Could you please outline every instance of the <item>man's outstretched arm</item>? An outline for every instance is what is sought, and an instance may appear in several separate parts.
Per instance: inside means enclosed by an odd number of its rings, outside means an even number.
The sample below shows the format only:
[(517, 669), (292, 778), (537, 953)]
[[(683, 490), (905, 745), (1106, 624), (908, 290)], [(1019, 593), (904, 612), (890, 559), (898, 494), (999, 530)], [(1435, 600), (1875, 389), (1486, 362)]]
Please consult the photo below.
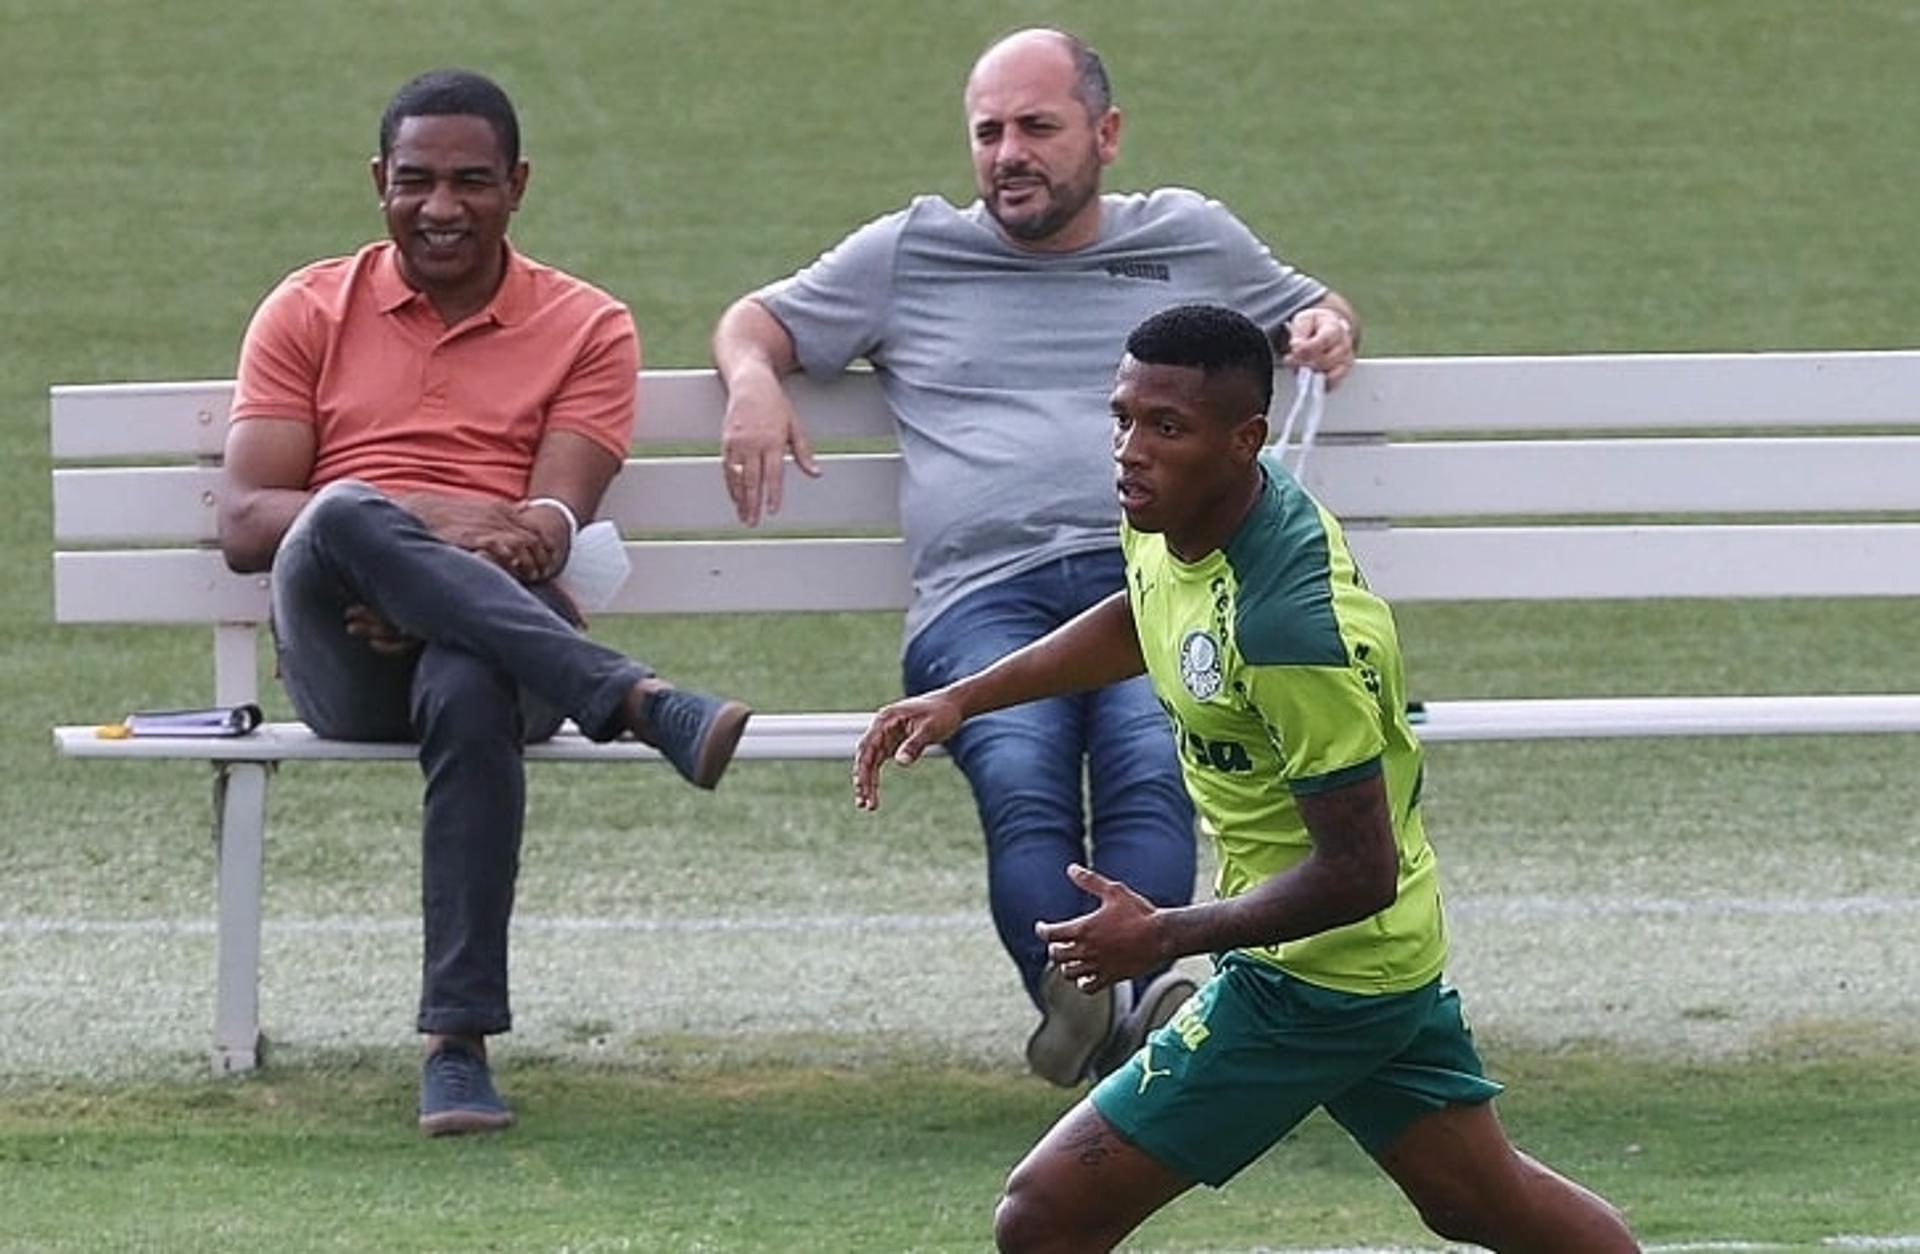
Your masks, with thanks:
[(854, 761), (854, 803), (861, 809), (877, 809), (879, 800), (878, 774), (887, 759), (909, 766), (930, 747), (948, 739), (968, 717), (1050, 696), (1091, 690), (1141, 674), (1145, 669), (1127, 593), (1121, 590), (1040, 639), (1004, 657), (982, 671), (933, 692), (890, 704), (877, 712), (856, 749)]

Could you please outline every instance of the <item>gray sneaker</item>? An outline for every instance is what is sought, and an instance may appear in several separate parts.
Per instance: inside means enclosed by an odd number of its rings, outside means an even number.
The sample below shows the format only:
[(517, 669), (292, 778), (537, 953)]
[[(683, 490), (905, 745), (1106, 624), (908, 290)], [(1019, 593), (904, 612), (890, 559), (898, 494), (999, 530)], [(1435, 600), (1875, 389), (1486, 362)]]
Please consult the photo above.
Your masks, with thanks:
[(1088, 1078), (1097, 1081), (1126, 1063), (1141, 1047), (1152, 1032), (1165, 1025), (1197, 990), (1196, 982), (1170, 968), (1149, 982), (1132, 1007), (1120, 1020), (1107, 1041), (1094, 1055), (1089, 1064)]
[(658, 749), (686, 780), (703, 789), (714, 789), (730, 763), (752, 711), (745, 703), (689, 689), (672, 688), (657, 692), (646, 702), (639, 738)]
[(449, 1044), (428, 1055), (423, 1066), (418, 1126), (423, 1134), (435, 1137), (502, 1130), (513, 1125), (515, 1116), (494, 1088), (486, 1060), (462, 1045)]
[(1043, 973), (1040, 989), (1042, 1019), (1027, 1043), (1026, 1056), (1031, 1071), (1059, 1087), (1073, 1087), (1083, 1079), (1093, 1058), (1112, 1033), (1126, 1008), (1121, 1004), (1127, 987), (1123, 984), (1092, 994), (1084, 993), (1051, 962)]

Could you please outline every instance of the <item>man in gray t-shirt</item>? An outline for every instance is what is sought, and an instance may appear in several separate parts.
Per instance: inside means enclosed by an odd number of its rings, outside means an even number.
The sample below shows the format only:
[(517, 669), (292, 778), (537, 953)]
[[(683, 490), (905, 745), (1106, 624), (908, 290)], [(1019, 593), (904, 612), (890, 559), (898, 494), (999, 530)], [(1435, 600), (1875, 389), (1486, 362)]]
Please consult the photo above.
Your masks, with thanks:
[[(1287, 363), (1323, 369), (1334, 384), (1350, 369), (1357, 332), (1352, 307), (1322, 283), (1283, 264), (1224, 206), (1186, 189), (1102, 195), (1101, 171), (1117, 157), (1121, 120), (1097, 55), (1061, 31), (1029, 29), (996, 42), (975, 65), (964, 97), (979, 200), (963, 209), (929, 196), (863, 226), (802, 271), (738, 300), (719, 321), (712, 349), (730, 396), (722, 442), (727, 489), (745, 523), (779, 508), (785, 455), (810, 476), (820, 472), (779, 379), (797, 370), (829, 377), (863, 357), (876, 369), (899, 428), (904, 470), (899, 505), (912, 582), (903, 670), (908, 692), (937, 688), (1013, 652), (1123, 587), (1107, 394), (1128, 331), (1153, 312), (1202, 300), (1230, 305), (1290, 344)], [(1192, 816), (1163, 714), (1139, 680), (973, 720), (948, 748), (973, 787), (987, 839), (990, 900), (999, 932), (1043, 1018), (1026, 1049), (1033, 1070), (1062, 1086), (1117, 1065), (1193, 988), (1177, 971), (1154, 972), (1129, 987), (1086, 996), (1049, 966), (1033, 925), (1077, 916), (1094, 905), (1065, 877), (1068, 864), (1083, 861), (1164, 906), (1189, 902), (1195, 873)]]

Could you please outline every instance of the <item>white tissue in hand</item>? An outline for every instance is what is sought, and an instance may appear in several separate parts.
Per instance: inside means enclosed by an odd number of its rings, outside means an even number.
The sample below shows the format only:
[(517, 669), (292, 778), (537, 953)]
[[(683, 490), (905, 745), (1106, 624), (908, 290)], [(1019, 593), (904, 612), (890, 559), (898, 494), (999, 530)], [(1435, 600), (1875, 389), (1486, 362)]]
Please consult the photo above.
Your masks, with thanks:
[(626, 582), (631, 566), (621, 537), (613, 522), (600, 520), (581, 528), (573, 542), (568, 560), (556, 580), (582, 610), (596, 611), (606, 607)]

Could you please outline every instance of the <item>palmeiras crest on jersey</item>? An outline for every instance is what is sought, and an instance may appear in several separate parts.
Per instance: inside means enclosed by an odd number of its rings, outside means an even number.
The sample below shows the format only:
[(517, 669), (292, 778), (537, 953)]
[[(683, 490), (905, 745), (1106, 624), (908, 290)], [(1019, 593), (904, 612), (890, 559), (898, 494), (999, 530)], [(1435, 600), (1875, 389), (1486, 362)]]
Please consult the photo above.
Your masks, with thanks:
[(1195, 630), (1188, 633), (1182, 640), (1179, 652), (1180, 675), (1184, 686), (1195, 699), (1202, 701), (1209, 700), (1220, 691), (1223, 683), (1219, 645), (1212, 635), (1204, 630)]

